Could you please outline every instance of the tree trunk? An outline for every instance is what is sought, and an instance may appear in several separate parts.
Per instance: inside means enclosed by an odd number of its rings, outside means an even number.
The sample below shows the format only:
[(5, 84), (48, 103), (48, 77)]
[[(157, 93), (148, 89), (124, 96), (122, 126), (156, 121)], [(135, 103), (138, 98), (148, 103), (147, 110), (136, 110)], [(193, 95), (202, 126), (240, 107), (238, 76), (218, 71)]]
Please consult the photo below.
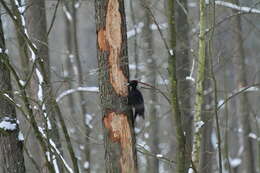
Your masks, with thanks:
[(195, 109), (195, 114), (194, 118), (195, 130), (193, 148), (193, 157), (194, 167), (199, 168), (200, 155), (201, 147), (201, 132), (200, 127), (203, 126), (204, 122), (203, 122), (201, 117), (202, 115), (202, 106), (204, 102), (204, 96), (203, 91), (204, 93), (204, 88), (203, 84), (205, 79), (205, 75), (206, 53), (206, 42), (205, 38), (206, 38), (205, 32), (206, 28), (206, 15), (205, 17), (206, 11), (206, 5), (204, 0), (200, 0), (200, 24), (199, 45), (198, 66), (196, 78), (196, 88)]
[[(39, 0), (29, 0), (30, 8), (26, 11), (29, 35), (33, 42), (36, 46), (38, 50), (38, 55), (43, 61), (39, 61), (39, 72), (42, 74), (44, 82), (41, 84), (43, 89), (44, 97), (42, 101), (42, 106), (41, 110), (47, 114), (43, 114), (45, 119), (44, 120), (47, 125), (50, 121), (50, 127), (46, 127), (46, 134), (48, 139), (54, 141), (58, 149), (62, 152), (61, 142), (60, 140), (59, 133), (56, 120), (57, 119), (57, 115), (60, 111), (56, 109), (60, 109), (59, 108), (56, 103), (55, 99), (52, 93), (52, 89), (50, 77), (50, 65), (49, 61), (48, 42), (46, 18), (45, 7), (45, 1)], [(59, 169), (62, 170), (62, 165), (61, 160), (57, 159), (51, 150), (49, 145), (50, 157), (53, 163), (58, 161)], [(32, 80), (31, 84), (33, 88), (41, 81)], [(32, 97), (37, 97), (37, 92), (35, 92)]]
[[(28, 76), (30, 71), (28, 70), (31, 68), (28, 68), (29, 62), (29, 57), (28, 53), (29, 53), (28, 47), (25, 39), (20, 32), (20, 28), (16, 27), (15, 26), (17, 40), (19, 45), (18, 49), (21, 62), (21, 67), (23, 74), (22, 72), (22, 76), (21, 74), (23, 80), (27, 80), (26, 79)], [(18, 3), (18, 1), (12, 0), (10, 0), (10, 1), (12, 8), (13, 14), (16, 16), (18, 25), (21, 26), (26, 25), (23, 22), (22, 18), (16, 6), (16, 2)], [(22, 6), (22, 4), (18, 4), (20, 6)]]
[[(148, 9), (152, 3), (147, 0), (145, 0), (144, 4), (148, 7), (146, 8), (144, 6), (145, 13), (143, 33), (144, 45), (143, 47), (144, 57), (148, 63), (148, 67), (150, 74), (148, 78), (148, 82), (153, 86), (156, 86), (156, 82), (157, 74), (156, 60), (153, 56), (154, 52), (154, 48), (153, 33), (150, 27), (150, 26), (153, 22), (149, 12)], [(160, 154), (158, 144), (159, 146), (158, 123), (158, 113), (156, 109), (156, 105), (158, 100), (157, 96), (156, 91), (155, 89), (151, 89), (149, 92), (149, 96), (152, 103), (150, 106), (149, 114), (148, 115), (150, 123), (152, 124), (150, 128), (151, 128), (150, 132), (151, 138), (150, 144), (149, 145), (151, 149), (151, 153), (158, 154), (159, 152)], [(154, 157), (147, 157), (148, 161), (148, 168), (147, 168), (150, 173), (158, 173), (159, 171), (159, 162), (158, 158)]]
[[(19, 53), (21, 61), (21, 66), (23, 74), (22, 73), (22, 78), (24, 81), (27, 80), (30, 75), (30, 70), (31, 68), (30, 63), (30, 59), (28, 42), (26, 39), (25, 34), (26, 36), (25, 29), (25, 23), (24, 14), (22, 14), (19, 10), (23, 4), (18, 3), (18, 1), (14, 0), (10, 0), (10, 1), (12, 8), (12, 14), (8, 14), (16, 17), (16, 21), (14, 22), (16, 31), (17, 39), (19, 47)], [(42, 148), (44, 153), (45, 152), (47, 151), (45, 144), (37, 126), (38, 126), (36, 120), (36, 119), (40, 117), (34, 115), (33, 119), (29, 122), (34, 124), (32, 126), (37, 128), (37, 129), (34, 129), (34, 133), (29, 134), (30, 136), (29, 141), (27, 142), (25, 147), (30, 148), (32, 154), (36, 161), (37, 162), (43, 166), (43, 168), (43, 172), (47, 169), (49, 170), (53, 170), (53, 168), (50, 164), (50, 162), (47, 162), (47, 167), (44, 167), (46, 155), (41, 152), (37, 152)], [(36, 104), (32, 104), (27, 97), (28, 96), (34, 99), (35, 101), (36, 94), (32, 93), (37, 93), (36, 89), (36, 85), (35, 81), (33, 84), (30, 80), (30, 85), (28, 90), (24, 90), (23, 95), (25, 96), (22, 101), (26, 102), (26, 106), (28, 110), (33, 111), (32, 108), (37, 105)], [(31, 112), (32, 115), (35, 112)], [(30, 133), (29, 129), (27, 133)], [(2, 5), (4, 5), (2, 1)], [(6, 7), (5, 10), (7, 10)], [(30, 128), (29, 126), (28, 129)]]
[[(77, 9), (75, 8), (76, 0), (65, 0), (65, 4), (66, 12), (65, 10), (66, 27), (66, 31), (67, 47), (68, 51), (67, 66), (68, 73), (70, 78), (68, 79), (71, 80), (69, 83), (70, 87), (78, 87), (83, 86), (84, 83), (81, 62), (79, 55), (78, 45), (77, 30)], [(86, 117), (87, 111), (86, 104), (86, 100), (83, 93), (79, 91), (78, 96), (78, 101), (80, 104), (80, 108), (82, 117), (84, 124), (86, 134), (85, 132), (84, 137), (85, 135), (84, 142), (84, 157), (85, 155), (84, 163), (88, 163), (89, 166), (90, 164), (90, 145), (89, 137), (91, 130), (88, 124), (86, 124)], [(69, 103), (71, 106), (71, 111), (73, 112), (75, 108), (73, 107), (77, 106), (71, 101), (75, 99), (73, 98), (75, 97), (71, 96), (69, 97)], [(84, 168), (86, 172), (90, 172), (90, 167), (85, 167), (87, 168)], [(75, 77), (76, 81), (76, 85), (72, 82)], [(70, 14), (71, 18), (68, 16)]]
[(181, 110), (179, 104), (179, 96), (178, 87), (177, 72), (176, 67), (177, 59), (175, 49), (176, 51), (176, 27), (175, 22), (176, 24), (175, 17), (175, 1), (171, 0), (168, 0), (168, 17), (170, 42), (169, 45), (170, 50), (167, 51), (170, 52), (168, 63), (169, 76), (171, 88), (170, 87), (171, 93), (171, 97), (170, 97), (172, 108), (172, 118), (176, 127), (176, 139), (177, 143), (176, 156), (176, 172), (179, 173), (184, 173), (185, 171), (186, 164), (185, 163), (185, 154), (186, 148), (185, 150), (186, 141), (183, 129), (182, 119), (183, 119), (181, 112)]
[[(237, 111), (240, 124), (240, 126), (242, 129), (241, 138), (244, 151), (243, 152), (243, 159), (242, 163), (243, 171), (241, 172), (255, 173), (255, 163), (254, 154), (253, 143), (252, 138), (249, 138), (249, 134), (251, 133), (250, 120), (250, 116), (248, 102), (249, 104), (248, 98), (246, 93), (245, 92), (241, 94), (240, 94), (237, 99), (237, 106), (238, 110)], [(245, 56), (243, 44), (242, 32), (241, 19), (240, 15), (236, 15), (233, 21), (234, 22), (235, 38), (234, 42), (235, 48), (234, 60), (235, 68), (236, 80), (236, 84), (237, 88), (241, 88), (247, 86), (246, 75), (246, 69)], [(239, 5), (239, 2), (237, 2), (237, 5)]]
[(178, 43), (176, 53), (178, 58), (177, 61), (177, 66), (181, 68), (177, 71), (177, 76), (180, 82), (178, 84), (178, 91), (180, 96), (180, 107), (183, 109), (181, 110), (183, 117), (183, 126), (185, 133), (186, 140), (186, 144), (185, 148), (186, 152), (185, 157), (186, 157), (185, 162), (186, 166), (185, 167), (185, 173), (186, 171), (187, 173), (191, 163), (192, 141), (192, 126), (191, 126), (193, 118), (191, 112), (191, 94), (192, 89), (190, 83), (191, 82), (186, 79), (186, 77), (190, 75), (190, 71), (189, 42), (189, 35), (188, 37), (189, 29), (188, 18), (184, 11), (183, 11), (182, 7), (186, 9), (187, 10), (188, 10), (187, 5), (187, 0), (183, 0), (179, 2), (183, 6), (177, 5), (176, 22), (177, 41)]
[(100, 94), (103, 118), (102, 118), (104, 130), (105, 153), (106, 172), (113, 173), (125, 172), (126, 173), (133, 173), (137, 172), (137, 162), (135, 146), (135, 138), (133, 128), (133, 119), (132, 111), (129, 109), (127, 101), (128, 91), (127, 84), (129, 76), (128, 62), (127, 47), (126, 26), (124, 7), (124, 0), (95, 0), (96, 19), (97, 39), (99, 68), (100, 70)]
[[(203, 96), (205, 97), (205, 98), (203, 106), (203, 110), (205, 110), (202, 114), (201, 120), (205, 123), (204, 124), (202, 128), (201, 126), (201, 146), (200, 161), (199, 165), (198, 170), (199, 173), (211, 173), (212, 171), (212, 158), (215, 153), (210, 139), (211, 139), (212, 134), (213, 130), (213, 125), (214, 119), (213, 115), (214, 107), (212, 95), (214, 93), (210, 92)], [(205, 92), (206, 91), (208, 91), (213, 87), (210, 81), (211, 80), (205, 80), (204, 85)], [(209, 61), (207, 58), (206, 61), (207, 67), (209, 67)], [(209, 79), (210, 75), (206, 75), (206, 78)], [(211, 69), (207, 69), (208, 72)]]
[[(30, 124), (34, 131), (35, 136), (40, 144), (41, 148), (42, 148), (45, 159), (44, 167), (47, 166), (49, 172), (55, 172), (56, 167), (53, 166), (57, 160), (56, 155), (54, 157), (50, 157), (50, 153), (51, 149), (51, 144), (53, 148), (53, 142), (48, 139), (50, 139), (49, 129), (53, 130), (54, 129), (49, 119), (54, 118), (53, 116), (48, 118), (48, 114), (53, 110), (59, 118), (62, 129), (63, 130), (69, 153), (71, 157), (74, 169), (75, 172), (79, 172), (78, 168), (77, 163), (67, 128), (58, 105), (53, 95), (52, 96), (51, 88), (48, 76), (48, 72), (46, 71), (45, 62), (44, 60), (46, 59), (45, 55), (40, 56), (40, 50), (36, 46), (28, 37), (25, 27), (23, 15), (21, 11), (21, 6), (14, 0), (11, 1), (13, 9), (13, 13), (8, 7), (4, 0), (1, 0), (1, 3), (8, 14), (11, 18), (18, 32), (24, 40), (29, 48), (33, 62), (34, 69), (29, 74), (34, 74), (35, 70), (38, 80), (38, 84), (39, 90), (37, 99), (40, 106), (44, 120), (45, 120), (45, 128), (43, 128), (37, 124), (35, 117), (34, 107), (29, 98), (26, 91), (26, 85), (21, 84), (19, 77), (14, 70), (12, 70), (19, 87), (21, 91), (21, 97), (23, 101), (28, 112), (28, 117)], [(29, 75), (27, 80), (31, 83), (31, 75)], [(33, 93), (29, 96), (35, 96), (35, 93)], [(51, 126), (48, 125), (51, 124)]]
[(139, 55), (138, 46), (137, 39), (138, 41), (137, 30), (137, 24), (136, 19), (135, 15), (136, 17), (135, 11), (138, 11), (138, 9), (134, 9), (133, 0), (129, 1), (130, 14), (131, 18), (134, 28), (136, 34), (134, 36), (134, 54), (135, 70), (135, 74), (134, 76), (136, 80), (139, 76), (140, 72), (138, 65), (139, 67)]
[[(12, 98), (12, 89), (11, 85), (10, 72), (8, 68), (5, 64), (9, 61), (8, 57), (5, 53), (5, 43), (1, 17), (0, 19), (0, 46), (1, 50), (0, 59), (0, 113), (0, 172), (5, 173), (25, 173), (25, 169), (23, 153), (23, 142), (19, 140), (18, 133), (19, 135), (19, 129), (16, 116), (15, 106), (12, 102), (6, 95)], [(9, 127), (4, 124), (10, 124)]]
[[(228, 170), (229, 173), (233, 173), (232, 170), (229, 158), (230, 156), (230, 150), (229, 152), (230, 146), (230, 142), (231, 140), (229, 138), (230, 134), (229, 130), (230, 126), (229, 124), (230, 124), (229, 104), (227, 103), (224, 108), (225, 125), (224, 132), (224, 139), (223, 156), (225, 157), (223, 157), (225, 161), (224, 166), (225, 169)], [(223, 80), (224, 90), (225, 101), (228, 97), (228, 78), (226, 64), (224, 67), (224, 73), (223, 77), (224, 81)]]

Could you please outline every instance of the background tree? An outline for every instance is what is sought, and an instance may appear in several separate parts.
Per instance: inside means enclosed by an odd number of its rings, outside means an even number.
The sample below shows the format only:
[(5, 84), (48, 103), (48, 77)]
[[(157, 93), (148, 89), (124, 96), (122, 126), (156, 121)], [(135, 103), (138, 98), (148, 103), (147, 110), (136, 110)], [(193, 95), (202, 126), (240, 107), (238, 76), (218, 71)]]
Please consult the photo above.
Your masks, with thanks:
[(2, 26), (2, 22), (1, 15), (0, 20), (0, 47), (1, 51), (0, 58), (0, 113), (0, 172), (7, 172), (14, 173), (16, 172), (25, 173), (25, 169), (23, 153), (23, 138), (22, 134), (19, 130), (19, 125), (16, 116), (15, 104), (13, 98), (12, 88), (11, 84), (10, 71), (7, 64), (9, 64), (9, 58), (6, 53), (5, 40), (4, 34)]
[(206, 57), (206, 36), (205, 32), (206, 28), (206, 5), (205, 1), (201, 0), (200, 1), (200, 21), (199, 25), (200, 27), (198, 55), (198, 65), (197, 69), (196, 86), (195, 110), (194, 119), (195, 132), (194, 134), (193, 155), (193, 161), (196, 169), (199, 168), (201, 145), (201, 132), (200, 128), (204, 125), (204, 123), (201, 118), (202, 116), (202, 106), (204, 102), (204, 83), (205, 77)]
[(183, 116), (183, 126), (185, 133), (186, 140), (185, 153), (186, 151), (185, 158), (186, 156), (185, 165), (186, 163), (185, 171), (187, 172), (189, 168), (191, 163), (190, 161), (192, 149), (192, 127), (191, 125), (193, 120), (191, 110), (191, 99), (190, 95), (192, 94), (192, 89), (191, 85), (193, 80), (187, 80), (187, 77), (190, 76), (190, 69), (191, 63), (189, 52), (190, 47), (189, 28), (188, 9), (187, 0), (183, 0), (176, 4), (176, 26), (177, 44), (176, 48), (177, 64), (178, 69), (177, 70), (177, 77), (179, 81), (178, 86), (178, 90), (180, 98), (181, 111)]
[[(259, 32), (259, 0), (241, 1), (239, 5), (231, 1), (205, 1), (205, 28), (200, 30), (200, 25), (203, 21), (199, 12), (200, 2), (194, 0), (158, 1), (130, 0), (123, 10), (122, 0), (106, 0), (89, 1), (73, 0), (41, 1), (0, 0), (3, 8), (2, 19), (6, 48), (5, 53), (10, 57), (8, 67), (11, 77), (12, 93), (0, 89), (0, 93), (7, 93), (14, 96), (12, 105), (16, 105), (16, 114), (19, 120), (19, 127), (24, 136), (24, 164), (28, 173), (43, 172), (57, 172), (57, 160), (62, 168), (61, 172), (86, 172), (101, 173), (106, 172), (105, 162), (112, 163), (106, 167), (120, 171), (122, 165), (132, 172), (137, 171), (136, 156), (139, 172), (149, 172), (151, 167), (153, 172), (165, 173), (174, 171), (195, 172), (210, 172), (220, 172), (223, 163), (223, 172), (236, 173), (255, 168), (255, 172), (259, 171), (259, 129)], [(141, 82), (138, 89), (143, 93), (146, 110), (145, 119), (137, 119), (135, 126), (135, 139), (133, 133), (130, 110), (127, 106), (127, 88), (128, 76)], [(199, 164), (190, 163), (192, 138), (199, 130), (202, 137), (198, 152)], [(204, 82), (201, 81), (201, 76), (196, 73), (202, 64), (199, 59), (199, 41), (205, 36), (205, 47)], [(201, 118), (193, 130), (192, 122), (199, 109)], [(52, 126), (56, 123), (59, 137), (54, 135), (54, 129), (49, 129), (48, 121)], [(205, 98), (198, 110), (196, 97)], [(247, 124), (242, 125), (242, 113), (245, 109)], [(250, 164), (243, 160), (249, 148)], [(240, 74), (243, 74), (243, 86), (237, 83)], [(243, 139), (252, 146), (245, 149)], [(122, 147), (129, 149), (127, 153), (119, 152)], [(239, 15), (241, 30), (235, 22)], [(203, 88), (199, 92), (195, 88), (202, 83)], [(135, 154), (134, 143), (136, 143), (137, 156)], [(249, 131), (242, 129), (246, 127), (250, 127)], [(245, 69), (241, 70), (240, 61)], [(111, 128), (118, 128), (110, 133)], [(238, 60), (241, 56), (243, 54), (243, 60)], [(127, 129), (122, 133), (119, 129)], [(126, 139), (125, 134), (132, 137)], [(223, 162), (219, 159), (223, 155)], [(55, 123), (52, 117), (57, 118)], [(97, 87), (100, 83), (100, 91)], [(204, 31), (204, 35), (199, 33)]]
[[(157, 86), (157, 80), (158, 76), (157, 71), (157, 65), (155, 56), (154, 51), (154, 41), (153, 32), (151, 26), (153, 23), (152, 17), (151, 16), (149, 10), (151, 7), (151, 5), (156, 5), (149, 1), (146, 0), (142, 3), (144, 3), (144, 18), (143, 39), (144, 44), (143, 49), (143, 56), (145, 59), (150, 72), (149, 76), (147, 78), (147, 82), (153, 86)], [(160, 151), (158, 145), (160, 140), (159, 135), (158, 126), (159, 128), (158, 114), (159, 114), (156, 108), (157, 106), (158, 108), (158, 99), (157, 94), (155, 89), (150, 89), (149, 94), (149, 98), (150, 104), (149, 109), (146, 114), (146, 117), (150, 119), (148, 120), (151, 124), (150, 130), (150, 134), (153, 134), (153, 137), (149, 143), (149, 145), (151, 148), (151, 152), (156, 154), (161, 152)], [(147, 169), (151, 170), (149, 172), (155, 173), (159, 171), (159, 160), (155, 157), (148, 157), (148, 163), (147, 168)]]
[[(78, 23), (77, 13), (76, 0), (64, 0), (63, 8), (65, 19), (66, 24), (65, 28), (66, 32), (65, 38), (66, 37), (67, 56), (66, 63), (66, 70), (68, 74), (68, 84), (69, 88), (73, 88), (80, 87), (84, 85), (84, 77), (83, 73), (81, 60), (79, 56), (78, 35), (78, 31), (77, 27)], [(83, 152), (85, 153), (81, 156), (84, 158), (83, 163), (90, 164), (90, 149), (89, 144), (90, 142), (88, 137), (90, 134), (90, 130), (91, 130), (89, 126), (86, 122), (89, 115), (87, 111), (87, 101), (86, 96), (83, 92), (79, 92), (76, 98), (71, 95), (68, 98), (69, 105), (71, 112), (71, 114), (80, 113), (82, 117), (80, 118), (84, 121), (83, 127), (85, 127), (85, 134), (84, 132), (85, 140), (83, 141), (84, 147)], [(75, 103), (75, 99), (81, 104), (78, 107)], [(89, 172), (90, 167), (85, 167), (85, 172)]]
[[(252, 132), (250, 122), (249, 100), (248, 99), (247, 93), (242, 93), (237, 99), (237, 114), (242, 132), (240, 137), (241, 143), (243, 147), (243, 164), (245, 165), (243, 170), (246, 172), (250, 172), (254, 173), (256, 169), (255, 168), (255, 162), (253, 148), (253, 140), (248, 137), (251, 132)], [(246, 77), (246, 72), (245, 53), (243, 43), (243, 36), (242, 32), (241, 19), (239, 15), (235, 17), (234, 17), (233, 21), (234, 25), (234, 49), (236, 50), (234, 56), (234, 60), (235, 68), (234, 68), (236, 76), (236, 84), (237, 88), (241, 88), (246, 86), (248, 85)], [(239, 5), (239, 1), (236, 1), (235, 4)]]
[(184, 133), (182, 120), (183, 120), (179, 103), (178, 81), (177, 76), (177, 72), (176, 68), (177, 68), (176, 46), (177, 45), (176, 38), (176, 30), (175, 9), (176, 11), (175, 5), (175, 1), (169, 0), (168, 3), (168, 9), (169, 31), (169, 51), (168, 49), (169, 55), (168, 66), (170, 83), (171, 87), (170, 88), (170, 98), (172, 109), (172, 118), (176, 127), (176, 139), (177, 143), (176, 156), (177, 161), (176, 166), (176, 172), (180, 173), (184, 173), (185, 171), (185, 167), (186, 167), (185, 163), (186, 157), (185, 159), (186, 151), (185, 147), (186, 145), (186, 141)]
[[(39, 109), (43, 111), (44, 118), (42, 120), (46, 125), (46, 132), (48, 140), (53, 140), (60, 151), (62, 151), (61, 143), (58, 128), (57, 121), (60, 110), (57, 104), (53, 95), (52, 86), (50, 82), (51, 80), (50, 66), (50, 62), (48, 48), (47, 22), (46, 20), (45, 5), (44, 1), (40, 1), (28, 0), (28, 4), (30, 4), (30, 8), (26, 12), (26, 20), (28, 28), (29, 36), (34, 44), (38, 50), (38, 58), (42, 59), (37, 65), (37, 69), (35, 75), (31, 81), (30, 86), (31, 98), (35, 98), (35, 100), (39, 100), (40, 107)], [(58, 160), (59, 165), (59, 169), (62, 170), (62, 164), (60, 160), (51, 152), (50, 145), (49, 147), (50, 157)], [(43, 98), (39, 98), (39, 94), (37, 94), (41, 88), (42, 86), (43, 94)], [(43, 81), (41, 84), (39, 73), (43, 76)], [(27, 68), (31, 65), (27, 64), (25, 68)], [(30, 50), (30, 49), (27, 48), (23, 51)], [(27, 52), (26, 54), (31, 54)], [(23, 52), (20, 53), (23, 54)]]

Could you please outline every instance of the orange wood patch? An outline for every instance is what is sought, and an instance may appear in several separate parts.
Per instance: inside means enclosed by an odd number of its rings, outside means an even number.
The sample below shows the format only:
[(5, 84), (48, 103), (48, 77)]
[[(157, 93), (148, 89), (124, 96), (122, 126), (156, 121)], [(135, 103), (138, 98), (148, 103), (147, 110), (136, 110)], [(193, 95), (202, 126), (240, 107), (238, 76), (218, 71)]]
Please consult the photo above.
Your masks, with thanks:
[(133, 147), (132, 149), (133, 144), (130, 127), (129, 124), (127, 117), (125, 114), (118, 114), (114, 112), (110, 112), (103, 118), (105, 128), (108, 129), (109, 133), (109, 137), (111, 141), (116, 142), (120, 144), (122, 153), (121, 154), (120, 163), (122, 168), (122, 172), (125, 173), (132, 172), (130, 173), (136, 172), (135, 163), (134, 165)]
[(104, 29), (100, 29), (98, 33), (98, 44), (101, 51), (105, 51), (109, 50), (109, 49), (106, 39), (106, 31)]
[(122, 96), (127, 96), (128, 94), (128, 90), (126, 85), (127, 81), (128, 81), (121, 68), (119, 62), (122, 43), (121, 19), (121, 15), (119, 11), (119, 4), (118, 0), (109, 0), (107, 9), (106, 22), (106, 34), (105, 34), (107, 42), (109, 46), (110, 51), (109, 58), (110, 69), (109, 70), (110, 78), (110, 82), (112, 85), (116, 93)]

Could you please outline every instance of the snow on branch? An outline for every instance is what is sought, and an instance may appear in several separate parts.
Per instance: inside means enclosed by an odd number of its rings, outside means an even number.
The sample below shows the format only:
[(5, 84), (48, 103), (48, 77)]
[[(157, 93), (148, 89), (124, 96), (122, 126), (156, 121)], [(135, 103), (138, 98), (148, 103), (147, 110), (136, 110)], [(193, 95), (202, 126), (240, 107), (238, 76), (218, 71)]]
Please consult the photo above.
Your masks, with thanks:
[(193, 78), (193, 74), (194, 70), (195, 60), (193, 59), (191, 70), (190, 75), (188, 76), (186, 76), (186, 80), (191, 80), (189, 81), (195, 82), (195, 78)]
[[(49, 144), (50, 144), (52, 148), (51, 151), (56, 153), (58, 156), (62, 161), (66, 169), (69, 173), (73, 173), (73, 170), (72, 169), (66, 161), (61, 154), (61, 153), (54, 142), (52, 141), (54, 140), (49, 139)], [(38, 126), (39, 131), (45, 139), (47, 139), (46, 134), (44, 132), (43, 128), (39, 127)], [(55, 157), (53, 158), (52, 159), (53, 163), (57, 164), (57, 161)], [(57, 167), (55, 168), (59, 167), (57, 165), (55, 166), (54, 164), (54, 167)], [(58, 169), (54, 169), (57, 171), (58, 173)], [(48, 151), (46, 154), (49, 155)], [(53, 151), (54, 150), (56, 151)]]
[(56, 98), (57, 103), (58, 102), (64, 97), (70, 94), (81, 91), (89, 92), (93, 92), (95, 93), (99, 92), (99, 88), (97, 87), (77, 87), (79, 88), (70, 89), (63, 92)]
[(229, 2), (221, 1), (215, 1), (215, 4), (218, 5), (222, 6), (236, 10), (243, 12), (250, 13), (255, 13), (260, 14), (260, 10), (253, 8), (249, 7), (245, 7), (239, 6), (235, 4)]
[(12, 118), (8, 117), (4, 117), (0, 122), (0, 129), (2, 129), (8, 131), (12, 131), (16, 130), (17, 126), (16, 120)]
[(73, 19), (71, 14), (65, 5), (64, 4), (63, 8), (62, 8), (67, 19), (67, 20), (71, 22)]
[(260, 87), (260, 83), (255, 83), (257, 84), (254, 84), (243, 87), (238, 88), (233, 91), (229, 94), (228, 93), (228, 98), (223, 101), (220, 100), (218, 104), (218, 110), (220, 110), (222, 106), (223, 106), (230, 100), (234, 97), (242, 93), (249, 92), (259, 92), (260, 90), (259, 85)]

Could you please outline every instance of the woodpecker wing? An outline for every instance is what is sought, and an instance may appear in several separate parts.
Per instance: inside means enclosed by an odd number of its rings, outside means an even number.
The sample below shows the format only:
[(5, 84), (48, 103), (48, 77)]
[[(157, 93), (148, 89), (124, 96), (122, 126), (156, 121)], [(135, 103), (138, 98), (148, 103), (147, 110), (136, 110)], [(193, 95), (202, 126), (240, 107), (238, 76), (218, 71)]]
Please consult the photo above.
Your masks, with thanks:
[(142, 94), (138, 89), (134, 88), (133, 87), (130, 91), (128, 99), (129, 99), (129, 104), (135, 108), (135, 118), (138, 115), (143, 117), (144, 119), (144, 110), (145, 112), (144, 105), (144, 100)]

